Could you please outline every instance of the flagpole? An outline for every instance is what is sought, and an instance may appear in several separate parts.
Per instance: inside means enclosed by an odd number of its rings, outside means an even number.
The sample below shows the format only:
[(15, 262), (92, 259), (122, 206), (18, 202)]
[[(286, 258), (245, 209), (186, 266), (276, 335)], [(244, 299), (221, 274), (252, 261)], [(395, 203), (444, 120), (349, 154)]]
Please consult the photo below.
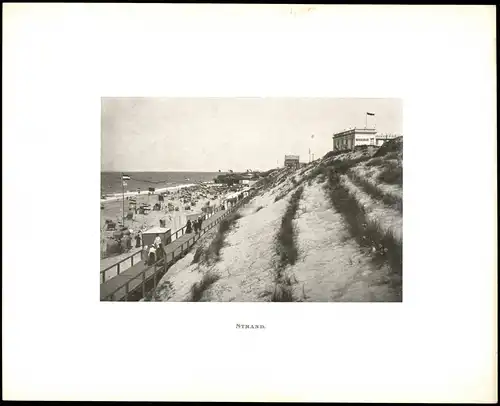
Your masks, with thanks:
[(365, 129), (367, 129), (367, 121), (368, 113), (365, 113)]
[(122, 192), (122, 223), (123, 227), (125, 227), (125, 223), (124, 218), (125, 220), (124, 211), (124, 190), (123, 177), (123, 173), (121, 174)]

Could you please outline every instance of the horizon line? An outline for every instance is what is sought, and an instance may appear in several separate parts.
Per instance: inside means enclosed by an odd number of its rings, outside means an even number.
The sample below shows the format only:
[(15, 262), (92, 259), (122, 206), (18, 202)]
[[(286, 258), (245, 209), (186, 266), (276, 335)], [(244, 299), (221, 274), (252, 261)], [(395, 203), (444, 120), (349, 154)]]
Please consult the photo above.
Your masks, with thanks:
[[(229, 173), (229, 171), (222, 171), (222, 170), (219, 172), (218, 170), (214, 171), (202, 170), (151, 170), (105, 170), (101, 169), (101, 172), (116, 173), (126, 173), (149, 172), (168, 172), (189, 173)], [(246, 170), (233, 170), (233, 172), (246, 172)], [(251, 170), (254, 171), (262, 171), (262, 169), (254, 169), (256, 170)]]

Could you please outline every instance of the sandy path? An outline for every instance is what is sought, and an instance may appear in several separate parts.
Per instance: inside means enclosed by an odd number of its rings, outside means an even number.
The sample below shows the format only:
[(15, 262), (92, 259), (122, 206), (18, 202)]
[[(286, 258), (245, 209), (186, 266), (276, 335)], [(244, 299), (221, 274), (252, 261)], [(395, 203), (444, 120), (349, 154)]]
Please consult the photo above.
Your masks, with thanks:
[[(262, 302), (262, 294), (267, 291), (272, 290), (274, 274), (272, 266), (272, 260), (275, 255), (274, 244), (274, 239), (280, 224), (282, 215), (286, 209), (288, 199), (283, 199), (276, 203), (271, 203), (270, 200), (274, 201), (274, 195), (270, 195), (257, 199), (240, 211), (243, 216), (238, 222), (235, 230), (226, 236), (227, 246), (221, 250), (222, 261), (216, 264), (213, 271), (222, 276), (205, 294), (205, 300), (209, 301), (236, 302)], [(264, 206), (260, 211), (256, 212), (258, 206)]]
[[(191, 286), (202, 279), (203, 274), (208, 271), (218, 274), (221, 278), (205, 291), (201, 301), (244, 302), (262, 301), (261, 294), (272, 287), (273, 274), (270, 266), (274, 251), (274, 237), (287, 203), (287, 199), (274, 203), (275, 194), (268, 191), (262, 195), (257, 195), (245, 206), (238, 211), (243, 217), (238, 220), (234, 229), (226, 235), (226, 245), (221, 251), (221, 261), (212, 266), (205, 264), (191, 264), (195, 249), (170, 269), (163, 282), (169, 284), (168, 294), (163, 294), (162, 300), (175, 301), (182, 301), (189, 298)], [(213, 239), (214, 232), (204, 243), (206, 247)], [(262, 206), (261, 210), (255, 211)]]
[(401, 241), (402, 239), (402, 229), (403, 221), (401, 213), (372, 198), (361, 189), (351, 182), (349, 178), (345, 175), (342, 175), (341, 180), (348, 189), (362, 205), (365, 208), (368, 219), (379, 225), (384, 232), (392, 232), (396, 240)]
[(299, 251), (299, 261), (290, 269), (299, 283), (294, 286), (294, 297), (307, 301), (325, 302), (330, 301), (388, 301), (390, 294), (387, 285), (379, 285), (387, 268), (377, 271), (370, 262), (370, 258), (352, 239), (348, 239), (348, 235), (341, 215), (332, 208), (323, 191), (321, 184), (315, 182), (310, 186), (305, 186), (304, 191), (295, 222), (297, 229), (297, 243)]
[(382, 170), (381, 168), (376, 166), (372, 167), (368, 167), (364, 165), (359, 165), (353, 168), (356, 174), (364, 178), (373, 185), (380, 189), (383, 193), (395, 196), (402, 199), (402, 188), (398, 185), (392, 185), (381, 183), (377, 179)]

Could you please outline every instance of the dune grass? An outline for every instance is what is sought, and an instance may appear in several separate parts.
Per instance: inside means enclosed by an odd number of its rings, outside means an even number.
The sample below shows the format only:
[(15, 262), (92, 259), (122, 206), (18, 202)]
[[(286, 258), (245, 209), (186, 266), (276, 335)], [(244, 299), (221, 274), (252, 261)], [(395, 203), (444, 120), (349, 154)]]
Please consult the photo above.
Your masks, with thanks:
[(294, 300), (292, 291), (291, 287), (280, 283), (276, 283), (274, 287), (274, 290), (271, 295), (270, 300), (272, 302), (293, 302)]
[(329, 159), (327, 158), (335, 157), (339, 155), (347, 153), (360, 151), (364, 151), (368, 149), (368, 145), (360, 145), (356, 146), (352, 149), (348, 149), (337, 151), (330, 151), (325, 154), (322, 159), (323, 161)]
[(188, 301), (192, 301), (197, 302), (202, 298), (204, 292), (214, 283), (220, 279), (220, 276), (209, 271), (205, 273), (200, 281), (193, 284), (190, 291), (190, 296)]
[(192, 264), (194, 264), (199, 263), (202, 257), (204, 250), (202, 246), (199, 246), (196, 250), (194, 254), (193, 261), (192, 259)]
[(375, 185), (364, 178), (355, 173), (354, 171), (350, 170), (347, 174), (349, 178), (354, 184), (360, 188), (372, 198), (379, 201), (383, 203), (388, 207), (393, 208), (401, 213), (403, 212), (403, 207), (402, 198), (385, 193)]
[(390, 152), (385, 155), (384, 157), (386, 160), (395, 159), (399, 159), (399, 153), (396, 151), (392, 152)]
[(278, 261), (274, 268), (275, 277), (274, 284), (274, 290), (271, 295), (270, 301), (275, 302), (293, 302), (292, 285), (297, 282), (295, 278), (291, 279), (288, 275), (284, 275), (284, 270), (287, 265), (294, 265), (298, 258), (298, 250), (296, 244), (296, 231), (293, 224), (293, 220), (296, 214), (303, 192), (303, 186), (301, 186), (292, 194), (286, 210), (282, 218), (281, 225), (275, 238), (275, 250), (278, 257)]
[(361, 247), (368, 249), (371, 253), (372, 259), (375, 265), (381, 265), (386, 262), (391, 270), (390, 284), (393, 289), (400, 290), (402, 277), (402, 243), (395, 238), (391, 232), (384, 232), (377, 223), (369, 221), (363, 207), (360, 203), (344, 184), (340, 181), (340, 175), (332, 169), (329, 173), (325, 189), (333, 207), (341, 214), (346, 224), (349, 233)]
[(303, 187), (299, 187), (292, 195), (285, 213), (282, 218), (281, 226), (276, 237), (276, 244), (275, 248), (279, 258), (281, 268), (289, 264), (294, 265), (298, 257), (297, 248), (295, 242), (295, 232), (293, 224), (293, 219), (299, 206), (299, 204), (303, 191)]
[(297, 189), (298, 189), (300, 185), (305, 181), (304, 177), (303, 176), (300, 180), (293, 182), (293, 186), (290, 187), (286, 189), (278, 195), (275, 197), (274, 202), (277, 202), (281, 200), (287, 196), (292, 190)]
[(396, 137), (398, 138), (391, 139), (383, 143), (383, 144), (377, 151), (374, 155), (374, 157), (381, 157), (386, 155), (389, 153), (394, 152), (398, 152), (398, 153), (402, 151), (403, 147), (402, 137)]
[(225, 243), (225, 238), (229, 230), (235, 225), (236, 221), (242, 217), (240, 213), (236, 212), (231, 214), (226, 218), (222, 220), (215, 236), (207, 248), (200, 246), (195, 251), (193, 259), (191, 263), (196, 264), (201, 262), (218, 261), (220, 260), (220, 252), (223, 247)]
[(324, 158), (333, 157), (341, 154), (347, 151), (331, 151), (324, 156), (323, 162), (319, 163), (309, 174), (303, 177), (298, 183), (298, 186), (305, 182), (310, 186), (315, 178), (320, 182), (324, 182), (326, 179), (329, 171), (333, 168), (338, 172), (344, 174), (351, 168), (359, 163), (364, 162), (371, 158), (368, 156), (363, 156), (358, 158), (347, 160), (331, 160), (329, 161)]
[(205, 252), (205, 261), (212, 259), (216, 261), (220, 260), (220, 252), (223, 247), (225, 242), (225, 238), (227, 234), (230, 230), (242, 216), (237, 212), (231, 214), (227, 217), (221, 221), (216, 235)]
[(370, 159), (367, 163), (366, 161), (366, 166), (370, 167), (374, 166), (378, 166), (382, 165), (384, 161), (382, 158), (378, 157)]
[(401, 166), (393, 164), (391, 165), (387, 165), (381, 172), (378, 177), (378, 181), (388, 184), (392, 184), (402, 186), (403, 180), (403, 170)]
[(280, 194), (275, 197), (274, 201), (275, 203), (279, 201), (285, 197), (289, 192), (290, 191), (286, 191), (286, 192)]

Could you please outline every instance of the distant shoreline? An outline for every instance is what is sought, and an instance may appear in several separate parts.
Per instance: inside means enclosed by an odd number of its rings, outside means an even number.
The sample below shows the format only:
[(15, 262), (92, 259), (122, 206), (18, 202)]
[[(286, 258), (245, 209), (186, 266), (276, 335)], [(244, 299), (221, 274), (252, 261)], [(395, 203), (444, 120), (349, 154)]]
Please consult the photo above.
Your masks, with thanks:
[[(139, 192), (135, 191), (136, 192), (127, 191), (124, 193), (114, 193), (110, 195), (105, 199), (100, 198), (100, 202), (103, 203), (121, 200), (122, 196), (131, 197), (129, 196), (147, 195), (150, 193), (147, 189)], [(155, 189), (154, 195), (160, 193), (167, 191), (175, 191), (184, 188), (190, 187), (199, 186), (200, 184), (181, 184), (179, 185), (173, 186)], [(201, 184), (214, 184), (209, 182), (202, 182)]]
[(113, 171), (101, 170), (101, 175), (102, 173), (106, 173), (119, 174), (117, 173), (129, 174), (136, 173), (134, 174), (143, 173), (188, 173), (195, 174), (199, 173), (222, 174), (229, 174), (229, 172), (221, 171), (222, 172), (216, 171)]
[(178, 190), (179, 187), (187, 187), (206, 182), (212, 182), (219, 173), (213, 173), (209, 172), (203, 173), (199, 172), (195, 173), (181, 172), (123, 172), (128, 178), (124, 183), (124, 188), (122, 185), (121, 178), (122, 172), (109, 172), (101, 171), (101, 184), (100, 193), (101, 201), (115, 200), (118, 196), (121, 200), (123, 188), (127, 196), (138, 196), (137, 190), (141, 191), (140, 195), (147, 195), (149, 188), (154, 188), (156, 192), (163, 192), (169, 190)]

